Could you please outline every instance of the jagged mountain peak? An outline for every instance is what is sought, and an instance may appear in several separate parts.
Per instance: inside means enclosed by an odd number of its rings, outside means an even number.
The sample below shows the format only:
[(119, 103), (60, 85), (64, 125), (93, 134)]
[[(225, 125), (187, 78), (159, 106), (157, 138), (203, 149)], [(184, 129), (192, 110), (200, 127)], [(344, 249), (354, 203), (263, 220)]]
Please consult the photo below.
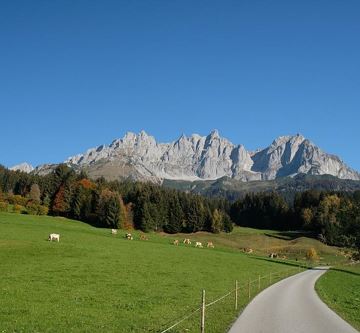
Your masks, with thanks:
[(144, 131), (139, 133), (127, 132), (122, 139), (116, 139), (108, 146), (104, 145), (90, 149), (86, 153), (69, 158), (65, 163), (86, 168), (91, 176), (92, 169), (95, 176), (102, 175), (112, 179), (119, 178), (128, 178), (144, 180), (159, 181), (163, 179), (194, 180), (217, 179), (223, 177), (238, 179), (243, 181), (272, 179), (300, 174), (312, 174), (316, 175), (329, 174), (340, 178), (360, 180), (360, 174), (345, 165), (337, 156), (326, 153), (301, 134), (281, 136), (275, 139), (267, 148), (250, 152), (241, 144), (235, 145), (227, 139), (221, 136), (216, 129), (205, 136), (194, 134), (187, 136), (183, 134), (175, 141), (168, 143), (157, 143), (155, 138)]
[(292, 135), (280, 136), (275, 139), (272, 143), (271, 146), (276, 147), (289, 143), (290, 144), (299, 143), (297, 144), (301, 143), (306, 140), (305, 137), (300, 134), (295, 134), (297, 135)]
[(217, 129), (213, 129), (208, 136), (208, 137), (215, 138), (220, 138), (219, 131)]

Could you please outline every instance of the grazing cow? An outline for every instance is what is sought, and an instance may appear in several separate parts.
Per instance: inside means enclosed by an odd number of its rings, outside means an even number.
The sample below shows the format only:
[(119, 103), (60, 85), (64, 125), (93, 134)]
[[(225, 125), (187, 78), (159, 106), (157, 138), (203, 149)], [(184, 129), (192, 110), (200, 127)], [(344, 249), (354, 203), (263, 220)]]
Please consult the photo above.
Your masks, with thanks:
[(191, 243), (190, 239), (185, 238), (183, 242), (185, 244), (189, 244), (190, 246)]
[(278, 254), (276, 253), (270, 253), (269, 256), (269, 258), (277, 258), (278, 256)]
[(207, 247), (210, 248), (214, 248), (214, 246), (212, 242), (207, 242)]
[(203, 246), (201, 242), (196, 242), (195, 245), (195, 247), (203, 248)]
[(140, 235), (140, 240), (149, 240), (147, 239), (149, 238), (144, 235)]
[(111, 233), (112, 235), (116, 235), (117, 233), (117, 229), (111, 229)]
[(60, 235), (58, 234), (52, 233), (51, 235), (50, 233), (48, 240), (51, 241), (55, 241), (55, 239), (58, 243), (60, 239)]
[(129, 240), (133, 240), (133, 236), (129, 233), (127, 233), (126, 235), (125, 233), (125, 238)]
[(174, 245), (178, 246), (179, 244), (179, 240), (175, 239), (173, 242)]

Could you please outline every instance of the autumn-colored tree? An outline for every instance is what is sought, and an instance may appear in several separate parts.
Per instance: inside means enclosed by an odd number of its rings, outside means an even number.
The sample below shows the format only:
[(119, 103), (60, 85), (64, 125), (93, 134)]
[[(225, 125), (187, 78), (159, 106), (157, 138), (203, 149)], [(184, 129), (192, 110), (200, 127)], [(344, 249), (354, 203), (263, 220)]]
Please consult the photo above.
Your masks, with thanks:
[(40, 203), (40, 198), (41, 194), (40, 190), (39, 185), (35, 183), (36, 184), (32, 184), (30, 190), (29, 194), (29, 198), (33, 201), (37, 203)]
[(223, 218), (221, 212), (217, 209), (215, 209), (212, 214), (211, 217), (211, 231), (214, 233), (220, 233), (221, 230), (222, 232), (223, 226)]
[(52, 212), (56, 215), (66, 215), (69, 209), (69, 207), (68, 203), (66, 199), (65, 186), (63, 185), (61, 185), (59, 189), (55, 195), (52, 206)]
[(306, 228), (310, 226), (312, 222), (314, 216), (313, 212), (311, 208), (305, 208), (301, 210), (301, 218), (303, 222), (303, 226)]
[(4, 202), (0, 202), (0, 211), (8, 211), (8, 203)]
[(8, 198), (9, 203), (15, 205), (25, 206), (27, 202), (27, 200), (26, 198), (19, 195), (9, 195)]
[(133, 229), (134, 227), (134, 218), (133, 205), (131, 202), (125, 205), (126, 211), (126, 221), (124, 225), (124, 228), (127, 229)]
[(127, 230), (129, 230), (133, 229), (132, 212), (132, 204), (125, 205), (121, 197), (119, 198), (120, 204), (120, 228)]
[(18, 213), (20, 213), (24, 211), (25, 209), (25, 207), (21, 205), (17, 204), (16, 203), (13, 207), (13, 212)]
[(94, 189), (96, 188), (96, 184), (95, 184), (88, 179), (84, 178), (79, 181), (78, 182), (79, 186), (80, 185), (85, 189)]
[(317, 253), (315, 249), (315, 248), (311, 247), (313, 248), (311, 248), (307, 251), (306, 256), (307, 260), (312, 261), (312, 262), (318, 260), (319, 258)]
[(341, 200), (336, 194), (332, 194), (334, 195), (328, 195), (323, 198), (320, 203), (318, 210), (318, 221), (321, 225), (332, 224), (336, 224), (338, 223), (337, 218), (337, 214), (339, 211)]

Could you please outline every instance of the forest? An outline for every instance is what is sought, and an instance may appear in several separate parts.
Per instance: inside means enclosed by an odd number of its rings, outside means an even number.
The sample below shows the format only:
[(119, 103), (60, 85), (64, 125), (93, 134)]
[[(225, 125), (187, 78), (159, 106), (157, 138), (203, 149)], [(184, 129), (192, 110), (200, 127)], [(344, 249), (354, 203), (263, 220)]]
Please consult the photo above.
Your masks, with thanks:
[(310, 190), (296, 193), (294, 200), (290, 202), (279, 193), (275, 192), (249, 193), (240, 199), (232, 202), (224, 198), (210, 198), (173, 189), (168, 189), (156, 184), (126, 181), (107, 181), (103, 178), (92, 180), (83, 172), (78, 173), (61, 163), (52, 173), (42, 176), (9, 170), (0, 165), (0, 210), (26, 214), (62, 216), (82, 221), (100, 227), (130, 229), (134, 228), (144, 231), (162, 231), (169, 233), (207, 231), (215, 233), (232, 231), (234, 225), (256, 228), (282, 230), (305, 230), (327, 244), (360, 249), (360, 191), (348, 192), (339, 192)]

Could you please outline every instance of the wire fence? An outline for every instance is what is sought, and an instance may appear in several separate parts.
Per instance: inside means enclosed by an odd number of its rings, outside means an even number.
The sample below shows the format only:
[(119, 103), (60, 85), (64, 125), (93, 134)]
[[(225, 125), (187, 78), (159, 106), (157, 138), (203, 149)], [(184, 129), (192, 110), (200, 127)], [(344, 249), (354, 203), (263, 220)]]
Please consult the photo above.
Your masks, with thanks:
[(239, 285), (237, 279), (234, 283), (234, 288), (227, 292), (227, 293), (207, 302), (205, 289), (199, 297), (199, 306), (175, 320), (166, 327), (159, 331), (159, 333), (188, 333), (192, 332), (209, 333), (221, 332), (226, 330), (228, 323), (232, 323), (236, 319), (240, 312), (251, 300), (258, 293), (272, 284), (301, 271), (304, 267), (298, 266), (281, 271), (271, 272), (262, 276), (258, 275), (257, 277)]

